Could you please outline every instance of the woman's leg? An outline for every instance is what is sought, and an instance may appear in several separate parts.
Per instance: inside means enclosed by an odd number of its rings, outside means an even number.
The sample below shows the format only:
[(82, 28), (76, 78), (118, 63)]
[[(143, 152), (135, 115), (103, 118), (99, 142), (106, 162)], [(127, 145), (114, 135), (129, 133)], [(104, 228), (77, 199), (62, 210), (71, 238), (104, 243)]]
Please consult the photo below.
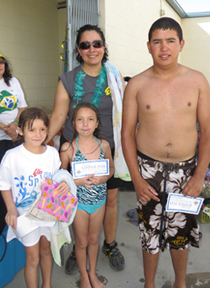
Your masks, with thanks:
[(41, 236), (39, 243), (40, 243), (39, 249), (40, 253), (40, 264), (43, 281), (42, 288), (51, 288), (51, 278), (52, 262), (52, 258), (50, 246), (50, 242), (47, 240), (45, 236)]
[(98, 253), (98, 240), (101, 227), (103, 222), (105, 211), (105, 204), (92, 214), (90, 214), (89, 229), (88, 233), (89, 237), (88, 246), (89, 266), (89, 274), (91, 283), (93, 288), (104, 288), (104, 287), (103, 283), (101, 283), (96, 274), (96, 265)]
[(37, 269), (39, 262), (39, 242), (33, 246), (29, 247), (23, 247), (25, 248), (26, 256), (26, 263), (24, 272), (25, 280), (27, 288), (37, 288), (38, 286), (38, 276)]
[(88, 239), (89, 219), (89, 215), (87, 212), (78, 209), (75, 216), (73, 224), (74, 228), (75, 238), (76, 244), (75, 242), (75, 247), (76, 257), (80, 272), (80, 287), (83, 288), (91, 288), (91, 284), (90, 283), (86, 265), (86, 248), (88, 244)]
[(104, 222), (103, 222), (105, 238), (104, 244), (102, 248), (103, 253), (109, 257), (109, 262), (111, 267), (116, 271), (120, 271), (124, 269), (125, 263), (124, 257), (118, 247), (118, 245), (115, 239), (116, 234), (117, 220), (117, 196), (118, 188), (114, 188), (116, 189), (108, 189), (107, 192), (107, 197), (105, 215)]

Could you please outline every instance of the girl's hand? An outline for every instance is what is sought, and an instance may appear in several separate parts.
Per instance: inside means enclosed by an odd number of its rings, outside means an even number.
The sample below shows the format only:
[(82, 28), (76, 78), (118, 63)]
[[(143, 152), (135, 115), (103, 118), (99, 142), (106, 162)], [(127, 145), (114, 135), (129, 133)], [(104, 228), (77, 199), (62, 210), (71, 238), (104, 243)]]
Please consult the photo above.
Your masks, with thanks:
[(93, 175), (92, 178), (92, 183), (95, 185), (97, 185), (107, 182), (108, 178), (107, 180), (107, 176), (97, 176)]
[(5, 220), (7, 224), (8, 225), (12, 226), (15, 229), (17, 229), (17, 222), (18, 212), (16, 208), (16, 207), (9, 209), (5, 217)]
[(93, 183), (94, 179), (93, 178), (94, 174), (90, 174), (87, 176), (82, 178), (76, 179), (74, 179), (75, 184), (78, 186), (84, 186), (90, 189), (92, 189), (92, 188), (95, 184)]
[(70, 189), (68, 185), (65, 181), (61, 181), (63, 182), (59, 183), (59, 186), (58, 184), (56, 191), (57, 189), (57, 194), (60, 196), (62, 196), (66, 194), (70, 191)]

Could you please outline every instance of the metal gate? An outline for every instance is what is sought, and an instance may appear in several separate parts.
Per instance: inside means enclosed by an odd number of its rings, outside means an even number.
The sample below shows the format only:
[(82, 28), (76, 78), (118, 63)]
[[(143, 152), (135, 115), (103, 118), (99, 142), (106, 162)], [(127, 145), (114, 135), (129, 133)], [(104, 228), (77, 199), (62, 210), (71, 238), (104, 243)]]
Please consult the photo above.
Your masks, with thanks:
[(75, 58), (75, 52), (76, 33), (78, 29), (82, 26), (86, 24), (98, 25), (99, 23), (99, 0), (67, 0), (67, 7), (66, 5), (67, 11), (67, 39), (68, 71), (72, 70), (72, 69), (78, 65), (78, 64)]

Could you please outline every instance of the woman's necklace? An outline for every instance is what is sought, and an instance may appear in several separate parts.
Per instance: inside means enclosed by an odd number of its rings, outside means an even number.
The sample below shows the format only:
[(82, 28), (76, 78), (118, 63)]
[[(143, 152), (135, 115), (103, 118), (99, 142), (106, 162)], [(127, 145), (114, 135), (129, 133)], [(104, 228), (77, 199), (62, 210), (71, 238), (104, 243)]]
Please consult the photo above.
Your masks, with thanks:
[[(91, 103), (98, 107), (98, 106), (100, 102), (100, 98), (102, 97), (104, 90), (103, 91), (103, 86), (106, 84), (107, 78), (105, 66), (106, 65), (102, 64), (102, 68), (100, 71), (99, 76), (96, 82), (96, 88), (93, 93), (94, 94), (91, 99)], [(83, 86), (83, 81), (86, 76), (86, 73), (83, 71), (79, 71), (76, 76), (76, 82), (74, 83), (74, 87), (75, 87), (73, 100), (77, 101), (76, 102), (73, 106), (74, 109), (78, 104), (82, 102), (82, 97), (85, 92), (84, 93)]]

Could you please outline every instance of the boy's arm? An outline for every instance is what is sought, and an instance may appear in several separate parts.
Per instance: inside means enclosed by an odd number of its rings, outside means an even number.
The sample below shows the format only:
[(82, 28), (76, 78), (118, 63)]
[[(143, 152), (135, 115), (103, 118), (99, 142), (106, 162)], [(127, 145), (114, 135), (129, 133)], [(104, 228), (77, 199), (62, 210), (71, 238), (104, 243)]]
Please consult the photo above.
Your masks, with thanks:
[(199, 74), (196, 78), (201, 84), (200, 92), (198, 100), (197, 113), (197, 117), (200, 128), (199, 152), (198, 163), (194, 175), (190, 179), (183, 190), (183, 194), (193, 197), (198, 197), (201, 192), (208, 165), (210, 161), (210, 88), (208, 83), (205, 77), (201, 73), (197, 72)]
[(106, 182), (111, 178), (115, 171), (113, 157), (112, 159), (111, 149), (109, 144), (106, 140), (102, 140), (102, 143), (101, 143), (104, 153), (104, 157), (109, 160), (109, 175), (107, 175), (107, 178), (105, 182)]
[(107, 182), (112, 176), (114, 174), (115, 168), (114, 169), (114, 164), (111, 153), (111, 149), (109, 144), (106, 140), (102, 140), (101, 145), (104, 152), (104, 158), (109, 160), (109, 175), (101, 176), (93, 176), (92, 179), (92, 184), (97, 185)]
[(125, 159), (135, 188), (136, 193), (139, 199), (143, 202), (147, 202), (151, 200), (151, 198), (157, 201), (160, 200), (156, 197), (157, 193), (141, 176), (139, 170), (137, 159), (137, 151), (136, 138), (135, 136), (136, 132), (136, 128), (138, 117), (137, 112), (138, 114), (137, 91), (137, 81), (134, 77), (133, 79), (131, 79), (126, 87), (123, 102), (122, 125), (122, 146)]

